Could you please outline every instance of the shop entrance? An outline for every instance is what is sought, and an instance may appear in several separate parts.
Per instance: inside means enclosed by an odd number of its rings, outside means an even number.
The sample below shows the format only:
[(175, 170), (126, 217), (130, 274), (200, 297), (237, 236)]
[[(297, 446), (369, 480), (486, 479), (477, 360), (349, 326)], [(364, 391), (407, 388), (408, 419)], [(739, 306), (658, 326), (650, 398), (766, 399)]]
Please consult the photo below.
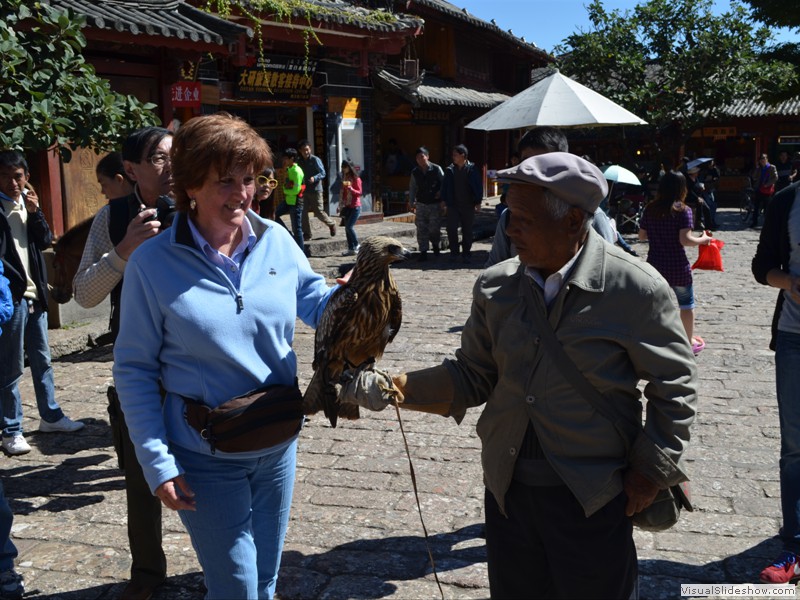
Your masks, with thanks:
[(283, 150), (289, 147), (295, 147), (300, 140), (307, 137), (306, 112), (306, 107), (284, 106), (272, 106), (242, 107), (229, 105), (220, 108), (244, 119), (249, 124), (268, 142), (273, 153), (278, 157)]
[(444, 155), (443, 138), (443, 128), (439, 125), (424, 125), (404, 123), (384, 123), (381, 130), (382, 151), (381, 164), (381, 193), (385, 214), (390, 215), (405, 212), (411, 170), (416, 166), (415, 150), (422, 145), (428, 148), (431, 161), (445, 168), (451, 162), (450, 157)]

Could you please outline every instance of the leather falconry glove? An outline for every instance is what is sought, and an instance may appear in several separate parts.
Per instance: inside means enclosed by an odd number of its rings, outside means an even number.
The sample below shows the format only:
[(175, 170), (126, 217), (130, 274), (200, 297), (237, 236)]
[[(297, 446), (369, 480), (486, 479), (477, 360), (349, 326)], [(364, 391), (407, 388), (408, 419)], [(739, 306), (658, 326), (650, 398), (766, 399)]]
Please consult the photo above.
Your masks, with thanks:
[[(340, 402), (352, 403), (369, 410), (378, 411), (385, 409), (388, 405), (403, 401), (404, 395), (393, 385), (391, 376), (381, 370), (373, 368), (365, 368), (350, 374), (349, 381), (343, 384), (339, 396)], [(346, 379), (348, 374), (346, 371), (341, 379)]]

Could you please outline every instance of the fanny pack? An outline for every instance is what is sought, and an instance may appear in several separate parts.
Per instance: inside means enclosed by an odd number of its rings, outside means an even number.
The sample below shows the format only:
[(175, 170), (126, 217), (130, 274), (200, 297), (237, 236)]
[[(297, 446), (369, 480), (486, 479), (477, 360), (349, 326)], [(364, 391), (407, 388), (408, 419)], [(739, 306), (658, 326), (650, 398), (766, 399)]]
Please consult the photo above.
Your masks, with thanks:
[(218, 449), (224, 452), (245, 452), (259, 450), (275, 446), (291, 438), (299, 432), (303, 424), (302, 395), (296, 383), (294, 386), (275, 385), (250, 392), (232, 399), (213, 409), (195, 400), (181, 396), (186, 405), (186, 420), (210, 445), (212, 455)]

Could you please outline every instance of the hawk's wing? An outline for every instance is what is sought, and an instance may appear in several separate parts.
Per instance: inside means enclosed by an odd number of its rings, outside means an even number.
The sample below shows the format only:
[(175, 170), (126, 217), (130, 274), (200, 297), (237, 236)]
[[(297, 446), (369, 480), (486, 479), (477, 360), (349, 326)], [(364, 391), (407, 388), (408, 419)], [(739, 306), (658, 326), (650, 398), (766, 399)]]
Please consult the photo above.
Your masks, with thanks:
[(389, 291), (389, 304), (390, 308), (389, 313), (389, 326), (390, 328), (387, 343), (391, 343), (398, 332), (402, 323), (402, 302), (399, 292), (395, 286)]
[[(315, 343), (313, 363), (314, 374), (304, 394), (303, 407), (305, 414), (313, 414), (322, 410), (331, 423), (335, 427), (339, 409), (336, 386), (343, 370), (341, 346), (346, 343), (344, 333), (348, 327), (348, 320), (353, 313), (358, 294), (351, 286), (347, 285), (338, 289), (332, 294), (320, 319), (315, 334)], [(348, 405), (355, 408), (355, 415), (348, 418), (358, 418), (357, 406)]]

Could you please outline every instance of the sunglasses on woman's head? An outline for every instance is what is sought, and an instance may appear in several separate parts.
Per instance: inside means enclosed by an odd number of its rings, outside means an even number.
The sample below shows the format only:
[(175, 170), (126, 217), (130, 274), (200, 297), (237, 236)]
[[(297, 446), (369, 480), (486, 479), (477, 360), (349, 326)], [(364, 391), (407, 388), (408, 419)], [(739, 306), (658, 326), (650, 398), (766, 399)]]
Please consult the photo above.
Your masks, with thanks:
[(275, 189), (279, 183), (276, 179), (263, 175), (259, 175), (256, 179), (258, 186), (266, 186), (271, 189)]

